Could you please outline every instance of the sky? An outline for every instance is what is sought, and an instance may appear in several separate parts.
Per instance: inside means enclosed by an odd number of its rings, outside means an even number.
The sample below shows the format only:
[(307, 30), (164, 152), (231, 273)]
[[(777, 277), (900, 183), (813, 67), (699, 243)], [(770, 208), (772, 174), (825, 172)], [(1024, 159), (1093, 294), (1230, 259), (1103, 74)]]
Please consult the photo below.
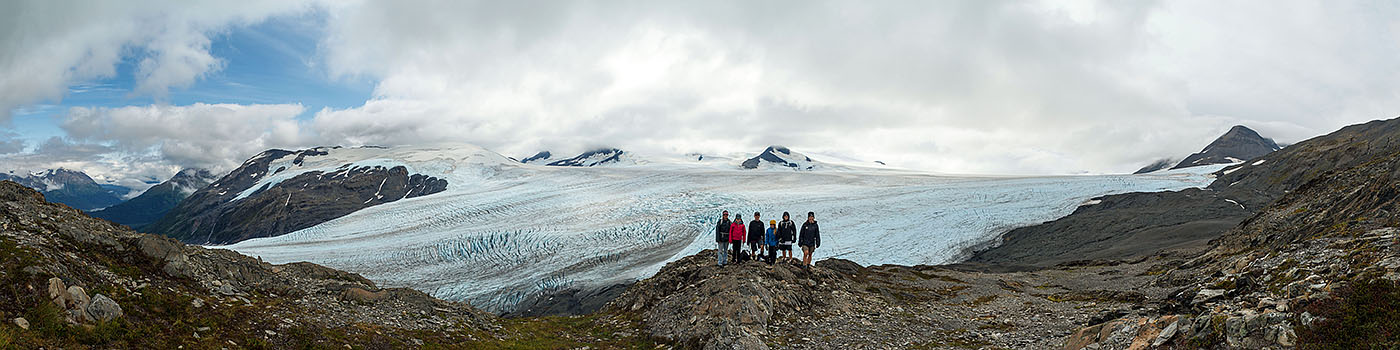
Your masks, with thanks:
[(568, 155), (599, 147), (615, 147), (643, 154), (756, 154), (771, 145), (942, 173), (1047, 175), (1130, 172), (1159, 158), (1183, 158), (1239, 123), (1281, 143), (1293, 143), (1356, 123), (1394, 117), (1400, 110), (1400, 6), (1390, 2), (1352, 1), (500, 1), (30, 1), (0, 1), (0, 171), (18, 172), (61, 167), (83, 170), (101, 181), (141, 188), (191, 166), (227, 171), (264, 149), (334, 145), (394, 145), (463, 141), (519, 158), (544, 150)]

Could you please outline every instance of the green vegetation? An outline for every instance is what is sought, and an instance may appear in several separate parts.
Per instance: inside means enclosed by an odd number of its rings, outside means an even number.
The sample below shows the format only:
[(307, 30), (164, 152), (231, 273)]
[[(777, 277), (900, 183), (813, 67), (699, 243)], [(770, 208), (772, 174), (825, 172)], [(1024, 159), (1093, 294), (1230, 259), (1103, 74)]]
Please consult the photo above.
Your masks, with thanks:
[(1299, 336), (1299, 348), (1310, 349), (1400, 348), (1400, 283), (1382, 279), (1373, 279), (1355, 282), (1348, 286), (1337, 289), (1331, 298), (1321, 300), (1308, 305), (1305, 310), (1324, 319), (1309, 326), (1299, 326), (1296, 330)]

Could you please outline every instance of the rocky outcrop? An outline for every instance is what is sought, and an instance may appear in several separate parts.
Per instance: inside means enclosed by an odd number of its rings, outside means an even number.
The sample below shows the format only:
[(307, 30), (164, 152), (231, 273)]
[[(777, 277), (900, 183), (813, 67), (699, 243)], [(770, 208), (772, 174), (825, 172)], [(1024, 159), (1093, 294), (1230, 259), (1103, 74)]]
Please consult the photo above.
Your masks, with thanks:
[(1332, 133), (1304, 141), (1214, 174), (1218, 178), (1205, 189), (1190, 189), (1174, 192), (1121, 194), (1102, 197), (1099, 205), (1081, 207), (1068, 216), (1038, 225), (1014, 229), (1003, 235), (996, 246), (970, 255), (969, 262), (997, 267), (1039, 268), (1080, 260), (1131, 260), (1163, 250), (1202, 250), (1211, 247), (1208, 243), (1286, 194), (1329, 172), (1353, 167), (1400, 151), (1400, 118), (1349, 126)]
[[(138, 233), (106, 221), (92, 218), (72, 208), (45, 202), (38, 193), (9, 181), (0, 181), (0, 260), (4, 261), (3, 283), (17, 287), (0, 290), (0, 315), (26, 315), (27, 321), (44, 325), (39, 328), (69, 332), (92, 332), (92, 324), (121, 323), (116, 329), (169, 331), (165, 336), (153, 338), (136, 333), (120, 333), (99, 338), (122, 343), (96, 344), (103, 348), (172, 348), (216, 336), (241, 343), (254, 338), (275, 348), (299, 347), (299, 335), (325, 334), (330, 328), (361, 339), (373, 339), (375, 332), (398, 335), (403, 341), (431, 331), (437, 337), (468, 339), (468, 334), (496, 327), (491, 315), (464, 304), (439, 300), (414, 290), (380, 287), (358, 275), (307, 263), (273, 265), (226, 250), (190, 246), (170, 238)], [(58, 322), (73, 324), (75, 328), (64, 330), (45, 318), (44, 303), (57, 310)], [(197, 325), (215, 325), (216, 330), (196, 330)], [(380, 340), (374, 347), (400, 347)], [(18, 344), (41, 340), (24, 336)]]
[(756, 261), (715, 267), (713, 251), (708, 250), (665, 265), (655, 276), (635, 283), (604, 309), (604, 313), (631, 314), (641, 319), (650, 335), (675, 342), (684, 349), (781, 349), (1036, 348), (1058, 348), (1070, 333), (1083, 325), (1103, 322), (1141, 307), (1149, 300), (1166, 298), (1171, 289), (1145, 285), (1154, 278), (1146, 271), (1162, 261), (1154, 259), (1138, 264), (1092, 266), (1024, 272), (989, 273), (937, 266), (863, 266), (840, 259), (822, 260), (809, 269), (788, 261), (769, 265)]
[(138, 196), (116, 205), (104, 209), (91, 212), (92, 216), (104, 219), (139, 230), (161, 218), (183, 200), (198, 190), (207, 186), (218, 178), (208, 170), (200, 169), (187, 169), (181, 171), (168, 180), (150, 188)]
[(292, 170), (285, 167), (269, 169), (271, 162), (293, 156), (293, 167), (309, 158), (327, 154), (328, 149), (312, 149), (299, 151), (270, 150), (252, 158), (226, 176), (193, 194), (144, 230), (176, 238), (187, 243), (210, 244), (229, 244), (252, 238), (276, 236), (316, 225), (368, 207), (403, 199), (433, 194), (445, 190), (448, 184), (446, 180), (409, 172), (406, 167), (362, 166), (347, 164), (330, 171), (305, 171), (289, 178), (260, 185), (258, 180)]
[(1400, 214), (1396, 209), (1400, 188), (1400, 152), (1378, 155), (1357, 165), (1318, 175), (1212, 242), (1212, 249), (1162, 271), (1152, 285), (1177, 288), (1158, 309), (1082, 329), (1067, 341), (1066, 349), (1080, 349), (1092, 344), (1109, 349), (1139, 348), (1140, 340), (1152, 340), (1146, 344), (1169, 347), (1273, 348), (1333, 346), (1341, 348), (1382, 344), (1397, 345), (1384, 334), (1397, 334), (1400, 330), (1392, 321), (1400, 315), (1388, 303), (1400, 295)]
[(1273, 140), (1263, 137), (1253, 130), (1241, 125), (1237, 125), (1215, 140), (1200, 152), (1189, 156), (1171, 169), (1178, 169), (1203, 165), (1237, 163), (1247, 161), (1281, 149)]

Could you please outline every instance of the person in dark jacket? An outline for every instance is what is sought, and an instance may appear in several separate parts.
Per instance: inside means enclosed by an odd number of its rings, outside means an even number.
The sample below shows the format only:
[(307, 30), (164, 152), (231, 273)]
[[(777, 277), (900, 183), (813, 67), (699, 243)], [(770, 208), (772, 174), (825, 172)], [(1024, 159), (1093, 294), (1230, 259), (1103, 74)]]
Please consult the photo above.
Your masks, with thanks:
[(729, 239), (732, 249), (732, 260), (736, 263), (740, 261), (740, 256), (742, 247), (746, 233), (742, 219), (736, 217), (730, 226), (730, 234)]
[(799, 245), (803, 251), (803, 262), (804, 266), (810, 266), (813, 253), (820, 246), (821, 240), (818, 226), (813, 212), (809, 211), (807, 221), (802, 225), (798, 240)]
[(792, 251), (792, 247), (796, 240), (796, 227), (794, 222), (790, 220), (789, 213), (784, 212), (782, 217), (783, 219), (778, 223), (777, 228), (778, 249), (782, 252), (784, 259), (793, 260)]
[(732, 224), (729, 217), (730, 213), (726, 210), (722, 212), (722, 217), (717, 224), (716, 229), (716, 234), (718, 266), (723, 266), (727, 259), (727, 254), (729, 242), (729, 226)]
[(755, 212), (752, 221), (749, 222), (747, 230), (747, 241), (749, 249), (756, 261), (758, 257), (763, 255), (761, 248), (763, 243), (765, 227), (764, 223), (760, 219), (760, 212)]

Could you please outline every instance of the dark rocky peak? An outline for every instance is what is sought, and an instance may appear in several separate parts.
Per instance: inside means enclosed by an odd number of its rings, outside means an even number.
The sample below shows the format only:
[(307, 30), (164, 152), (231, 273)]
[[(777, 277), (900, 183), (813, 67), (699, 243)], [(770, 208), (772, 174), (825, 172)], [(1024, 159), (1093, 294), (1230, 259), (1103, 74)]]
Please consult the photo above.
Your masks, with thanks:
[(813, 170), (816, 166), (815, 162), (810, 158), (802, 154), (793, 152), (785, 146), (774, 145), (767, 148), (757, 156), (744, 161), (741, 166), (746, 169), (756, 169), (764, 165), (806, 170)]
[(1189, 156), (1172, 169), (1177, 169), (1205, 165), (1235, 163), (1253, 159), (1281, 149), (1273, 140), (1261, 136), (1253, 130), (1241, 125), (1237, 125), (1211, 143), (1200, 152)]
[(625, 152), (619, 149), (613, 148), (602, 148), (585, 152), (575, 157), (552, 162), (546, 165), (553, 166), (589, 167), (609, 164), (620, 163)]
[(542, 151), (534, 155), (520, 160), (521, 163), (532, 164), (547, 161), (552, 158), (551, 152), (547, 151)]
[[(405, 166), (359, 166), (354, 163), (347, 163), (326, 171), (301, 168), (308, 158), (328, 155), (339, 147), (322, 147), (298, 151), (269, 150), (253, 157), (224, 177), (195, 192), (145, 229), (151, 232), (164, 234), (187, 242), (229, 244), (252, 238), (276, 236), (313, 226), (371, 206), (437, 193), (446, 190), (448, 184), (445, 179), (409, 172)], [(274, 162), (294, 157), (291, 165), (269, 169)], [(278, 178), (265, 180), (268, 176), (281, 174)]]

